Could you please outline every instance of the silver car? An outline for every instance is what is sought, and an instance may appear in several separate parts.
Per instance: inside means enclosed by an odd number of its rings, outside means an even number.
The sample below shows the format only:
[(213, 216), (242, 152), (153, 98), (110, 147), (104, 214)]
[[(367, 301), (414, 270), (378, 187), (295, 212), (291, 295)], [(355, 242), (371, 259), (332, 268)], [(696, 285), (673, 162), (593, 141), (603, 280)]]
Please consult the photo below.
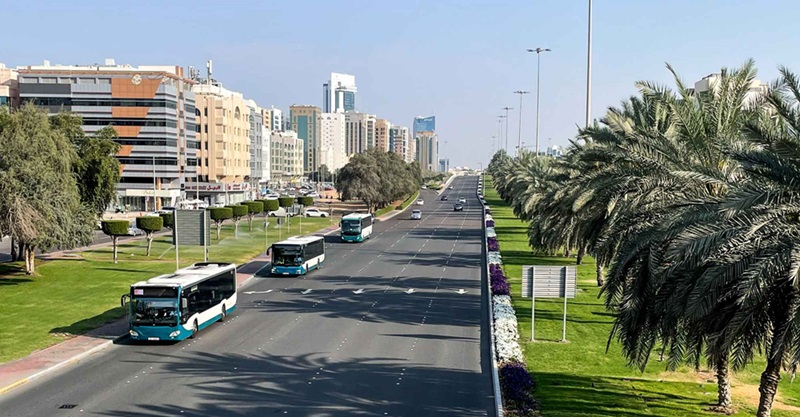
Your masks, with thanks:
[(411, 214), (411, 219), (414, 220), (421, 220), (421, 211), (419, 210), (413, 210)]

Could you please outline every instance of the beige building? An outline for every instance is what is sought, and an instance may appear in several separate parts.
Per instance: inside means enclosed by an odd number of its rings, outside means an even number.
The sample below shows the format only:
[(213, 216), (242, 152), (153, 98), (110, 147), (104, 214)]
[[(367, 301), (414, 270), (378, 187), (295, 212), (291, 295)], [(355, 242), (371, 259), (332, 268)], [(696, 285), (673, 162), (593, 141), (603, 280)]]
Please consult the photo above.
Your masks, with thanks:
[(251, 174), (250, 163), (250, 109), (242, 94), (225, 89), (219, 84), (215, 82), (197, 84), (192, 87), (196, 102), (196, 121), (198, 129), (197, 138), (200, 146), (197, 152), (199, 182), (199, 197), (213, 204), (232, 204), (247, 200), (250, 194), (249, 178)]
[(332, 172), (343, 167), (349, 160), (346, 152), (345, 117), (343, 113), (321, 113), (318, 122), (320, 131), (319, 140), (319, 156), (318, 160), (319, 166), (324, 165)]
[(405, 150), (406, 152), (405, 158), (406, 162), (411, 162), (417, 160), (416, 141), (415, 139), (409, 138), (408, 142), (407, 140), (407, 145)]
[(390, 148), (390, 131), (392, 124), (388, 120), (384, 119), (377, 119), (375, 126), (375, 147), (379, 149), (384, 152), (389, 152)]
[(18, 72), (12, 69), (6, 68), (4, 64), (0, 63), (0, 107), (4, 106), (17, 107), (19, 104), (18, 73)]
[(291, 182), (300, 180), (304, 173), (304, 141), (300, 139), (294, 131), (273, 131), (270, 136), (271, 160), (271, 182), (276, 182), (282, 185)]

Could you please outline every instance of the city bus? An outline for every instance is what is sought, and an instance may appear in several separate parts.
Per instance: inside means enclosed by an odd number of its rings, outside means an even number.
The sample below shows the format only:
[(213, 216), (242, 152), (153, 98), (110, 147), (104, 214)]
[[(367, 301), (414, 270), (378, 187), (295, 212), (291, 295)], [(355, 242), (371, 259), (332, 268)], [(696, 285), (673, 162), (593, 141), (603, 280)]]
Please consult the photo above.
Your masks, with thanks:
[(325, 251), (324, 238), (321, 236), (299, 236), (275, 243), (271, 247), (271, 260), (272, 264), (271, 273), (275, 275), (302, 275), (314, 269), (320, 269), (325, 259)]
[(178, 270), (174, 273), (161, 275), (150, 279), (132, 284), (129, 293), (122, 296), (121, 304), (128, 307), (129, 329), (130, 337), (135, 340), (160, 341), (177, 341), (192, 337), (215, 321), (223, 321), (237, 306), (236, 266), (232, 263), (201, 262)]
[(340, 225), (340, 235), (342, 240), (346, 242), (362, 242), (371, 236), (373, 227), (373, 218), (372, 214), (354, 213), (342, 217)]

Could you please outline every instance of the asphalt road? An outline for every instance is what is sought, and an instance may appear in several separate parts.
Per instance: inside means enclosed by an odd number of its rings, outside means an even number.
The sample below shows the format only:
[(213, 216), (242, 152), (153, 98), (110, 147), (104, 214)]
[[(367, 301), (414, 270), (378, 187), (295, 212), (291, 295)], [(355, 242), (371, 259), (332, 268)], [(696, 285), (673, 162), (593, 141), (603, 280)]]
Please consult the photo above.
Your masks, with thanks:
[[(361, 244), (339, 244), (337, 236), (329, 239), (325, 268), (297, 278), (255, 278), (239, 292), (239, 310), (224, 323), (216, 323), (200, 333), (198, 338), (174, 344), (117, 344), (81, 363), (33, 381), (0, 397), (0, 415), (18, 417), (75, 416), (340, 416), (363, 415), (386, 416), (494, 416), (486, 304), (481, 281), (481, 209), (475, 194), (477, 177), (455, 178), (449, 201), (441, 202), (432, 191), (421, 192), (425, 202), (422, 221), (409, 220), (407, 212), (389, 221), (377, 223), (373, 238)], [(468, 199), (464, 212), (452, 212), (453, 200), (462, 195)]]

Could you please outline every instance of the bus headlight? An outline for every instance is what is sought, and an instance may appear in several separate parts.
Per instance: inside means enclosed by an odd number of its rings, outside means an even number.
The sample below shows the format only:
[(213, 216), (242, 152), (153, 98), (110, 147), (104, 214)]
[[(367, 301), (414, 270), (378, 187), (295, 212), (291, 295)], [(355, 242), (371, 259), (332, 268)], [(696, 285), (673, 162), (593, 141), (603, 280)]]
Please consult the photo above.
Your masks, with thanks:
[(130, 336), (134, 337), (138, 337), (139, 335), (136, 331), (130, 330), (129, 332)]
[(178, 336), (180, 333), (180, 331), (173, 331), (173, 332), (169, 334), (169, 337), (173, 338)]

